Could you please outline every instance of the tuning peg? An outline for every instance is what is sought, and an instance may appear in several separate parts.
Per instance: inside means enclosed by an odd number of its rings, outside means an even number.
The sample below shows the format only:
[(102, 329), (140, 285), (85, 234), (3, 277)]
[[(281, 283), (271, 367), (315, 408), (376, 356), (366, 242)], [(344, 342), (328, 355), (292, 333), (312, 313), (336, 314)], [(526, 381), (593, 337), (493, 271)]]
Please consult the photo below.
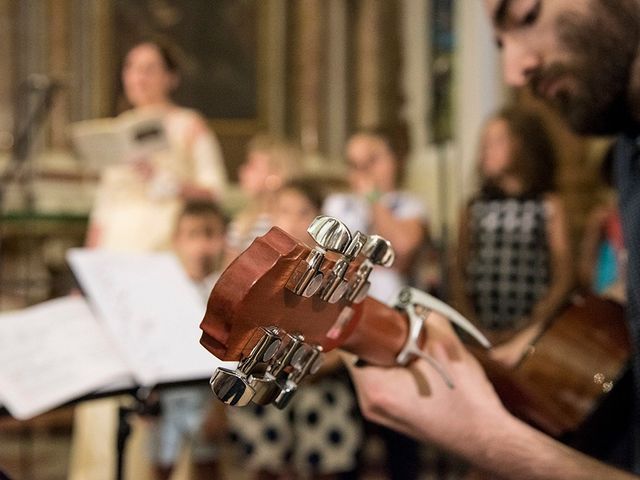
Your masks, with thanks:
[(297, 384), (291, 382), (287, 382), (286, 386), (280, 392), (277, 397), (273, 400), (273, 404), (276, 408), (280, 409), (284, 409), (290, 402), (297, 392)]
[(255, 391), (254, 402), (261, 405), (265, 405), (273, 402), (281, 392), (287, 388), (287, 379), (290, 374), (289, 370), (295, 370), (294, 360), (298, 358), (306, 349), (303, 336), (298, 334), (287, 334), (285, 344), (277, 357), (264, 374), (259, 376), (252, 376), (251, 380), (251, 384)]
[(298, 385), (307, 375), (316, 373), (322, 363), (322, 348), (319, 346), (311, 346), (307, 345), (297, 349), (291, 358), (290, 363), (292, 370), (288, 375), (278, 395), (272, 402), (277, 408), (282, 409), (287, 406), (297, 391)]
[(351, 242), (347, 247), (344, 253), (345, 257), (350, 260), (350, 261), (354, 259), (360, 254), (367, 242), (369, 237), (366, 235), (358, 231), (356, 231), (352, 238)]
[(347, 249), (351, 241), (351, 235), (347, 227), (341, 222), (333, 217), (323, 216), (317, 216), (307, 230), (318, 245), (310, 251), (306, 259), (300, 263), (288, 281), (287, 288), (296, 294), (306, 297), (310, 297), (316, 293), (322, 285), (323, 275), (320, 269), (327, 250), (342, 253)]
[(246, 406), (253, 398), (255, 394), (254, 389), (249, 384), (245, 375), (240, 372), (223, 368), (218, 368), (211, 379), (210, 384), (212, 390), (218, 399), (228, 405), (235, 406)]
[(321, 293), (321, 299), (330, 303), (336, 303), (344, 296), (348, 289), (348, 284), (345, 278), (346, 272), (352, 260), (359, 255), (368, 240), (367, 236), (358, 231), (353, 236), (351, 241), (344, 251), (344, 257), (337, 261), (331, 271)]
[(395, 260), (395, 252), (389, 241), (378, 235), (370, 235), (368, 240), (362, 250), (363, 255), (375, 265), (379, 265), (385, 267), (391, 267)]
[(335, 218), (327, 216), (318, 216), (313, 221), (307, 230), (316, 243), (325, 250), (341, 253), (344, 253), (351, 241), (351, 234), (348, 228), (340, 221)]
[(370, 235), (362, 250), (362, 254), (365, 258), (355, 274), (355, 278), (350, 285), (346, 298), (353, 303), (360, 303), (366, 296), (370, 287), (369, 276), (375, 265), (386, 267), (390, 267), (393, 263), (395, 259), (395, 253), (389, 241), (378, 235)]

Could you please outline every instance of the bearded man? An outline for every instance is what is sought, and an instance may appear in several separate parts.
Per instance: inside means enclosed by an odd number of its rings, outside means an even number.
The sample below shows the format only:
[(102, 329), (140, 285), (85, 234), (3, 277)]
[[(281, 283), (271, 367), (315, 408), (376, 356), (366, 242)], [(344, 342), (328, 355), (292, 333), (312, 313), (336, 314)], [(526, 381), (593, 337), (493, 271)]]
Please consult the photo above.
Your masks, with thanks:
[[(534, 93), (558, 112), (577, 134), (619, 134), (615, 150), (614, 175), (618, 190), (625, 242), (629, 249), (627, 275), (627, 319), (633, 343), (632, 368), (636, 405), (628, 421), (632, 435), (630, 464), (639, 473), (640, 415), (640, 353), (640, 209), (640, 0), (483, 0), (494, 27), (496, 42), (502, 52), (504, 75), (508, 85), (519, 87), (529, 86)], [(598, 462), (553, 440), (511, 416), (500, 403), (480, 366), (461, 344), (444, 319), (431, 315), (428, 324), (429, 333), (426, 348), (444, 365), (456, 383), (456, 389), (448, 390), (424, 361), (417, 361), (408, 369), (384, 369), (370, 366), (351, 369), (364, 413), (374, 420), (428, 442), (436, 443), (462, 456), (480, 468), (502, 478), (541, 480), (592, 479), (627, 479), (636, 477)], [(427, 381), (428, 387), (425, 391), (424, 382), (416, 382), (416, 375)]]

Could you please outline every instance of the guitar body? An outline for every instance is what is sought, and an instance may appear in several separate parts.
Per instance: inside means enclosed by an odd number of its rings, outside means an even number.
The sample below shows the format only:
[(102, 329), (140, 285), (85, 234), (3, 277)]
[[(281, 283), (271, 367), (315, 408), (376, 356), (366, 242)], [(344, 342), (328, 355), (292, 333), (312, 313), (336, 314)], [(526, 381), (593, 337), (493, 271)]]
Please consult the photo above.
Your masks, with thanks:
[(513, 413), (555, 436), (576, 430), (597, 407), (601, 400), (625, 371), (629, 357), (630, 345), (622, 307), (614, 301), (594, 296), (587, 296), (578, 298), (561, 313), (535, 343), (533, 351), (513, 370), (507, 370), (488, 359), (483, 353), (479, 355), (486, 370), (503, 402)]

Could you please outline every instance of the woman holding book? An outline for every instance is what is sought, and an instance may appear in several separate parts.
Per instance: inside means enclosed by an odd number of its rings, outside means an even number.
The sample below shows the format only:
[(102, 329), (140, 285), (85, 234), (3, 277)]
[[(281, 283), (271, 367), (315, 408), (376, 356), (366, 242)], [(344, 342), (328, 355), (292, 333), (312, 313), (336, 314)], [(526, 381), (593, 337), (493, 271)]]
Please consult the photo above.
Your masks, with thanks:
[(185, 198), (221, 199), (228, 181), (218, 141), (198, 112), (175, 105), (170, 96), (179, 84), (178, 65), (166, 47), (156, 42), (145, 41), (134, 46), (126, 54), (121, 72), (122, 85), (127, 102), (132, 108), (122, 114), (131, 117), (158, 118), (162, 131), (153, 133), (164, 137), (166, 147), (142, 154), (139, 149), (123, 157), (120, 162), (103, 170), (91, 219), (87, 240), (89, 246), (131, 251), (149, 251), (169, 248), (172, 228)]
[[(91, 218), (86, 242), (87, 246), (123, 251), (140, 252), (170, 249), (174, 226), (186, 199), (221, 199), (228, 181), (219, 145), (216, 138), (200, 115), (192, 110), (177, 106), (170, 97), (180, 81), (177, 64), (167, 48), (156, 42), (145, 41), (134, 46), (126, 54), (121, 72), (122, 87), (127, 101), (132, 108), (121, 115), (157, 118), (162, 128), (153, 135), (164, 136), (166, 147), (141, 154), (138, 150), (103, 170)], [(69, 479), (109, 480), (115, 477), (116, 461), (115, 456), (117, 413), (120, 399), (107, 398), (80, 405), (76, 408)], [(139, 461), (128, 466), (136, 479), (145, 476), (138, 471), (149, 469)], [(132, 449), (143, 433), (139, 427), (132, 436)], [(134, 459), (142, 455), (129, 455)]]

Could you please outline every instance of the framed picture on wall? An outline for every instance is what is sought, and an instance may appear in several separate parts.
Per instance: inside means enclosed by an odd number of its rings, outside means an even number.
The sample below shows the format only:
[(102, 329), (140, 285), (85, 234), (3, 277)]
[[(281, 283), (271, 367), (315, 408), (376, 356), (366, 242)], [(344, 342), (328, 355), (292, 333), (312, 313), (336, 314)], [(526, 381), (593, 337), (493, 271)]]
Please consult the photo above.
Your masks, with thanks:
[(197, 109), (209, 119), (249, 120), (259, 118), (258, 67), (258, 0), (192, 0), (185, 2), (178, 0), (116, 0), (113, 19), (115, 28), (114, 42), (117, 58), (123, 58), (129, 47), (141, 39), (156, 38), (167, 44), (176, 55), (181, 69), (181, 84), (175, 94), (175, 99), (179, 104)]
[[(258, 0), (151, 0), (112, 0), (113, 45), (115, 58), (122, 59), (130, 47), (142, 39), (157, 38), (170, 46), (177, 56), (181, 70), (181, 83), (173, 97), (179, 105), (198, 110), (208, 119), (220, 139), (228, 166), (232, 175), (242, 159), (246, 142), (256, 132), (266, 128), (267, 120), (265, 93), (267, 75), (263, 74), (266, 61), (264, 34), (265, 3)], [(114, 110), (123, 100), (121, 87), (115, 93)]]

